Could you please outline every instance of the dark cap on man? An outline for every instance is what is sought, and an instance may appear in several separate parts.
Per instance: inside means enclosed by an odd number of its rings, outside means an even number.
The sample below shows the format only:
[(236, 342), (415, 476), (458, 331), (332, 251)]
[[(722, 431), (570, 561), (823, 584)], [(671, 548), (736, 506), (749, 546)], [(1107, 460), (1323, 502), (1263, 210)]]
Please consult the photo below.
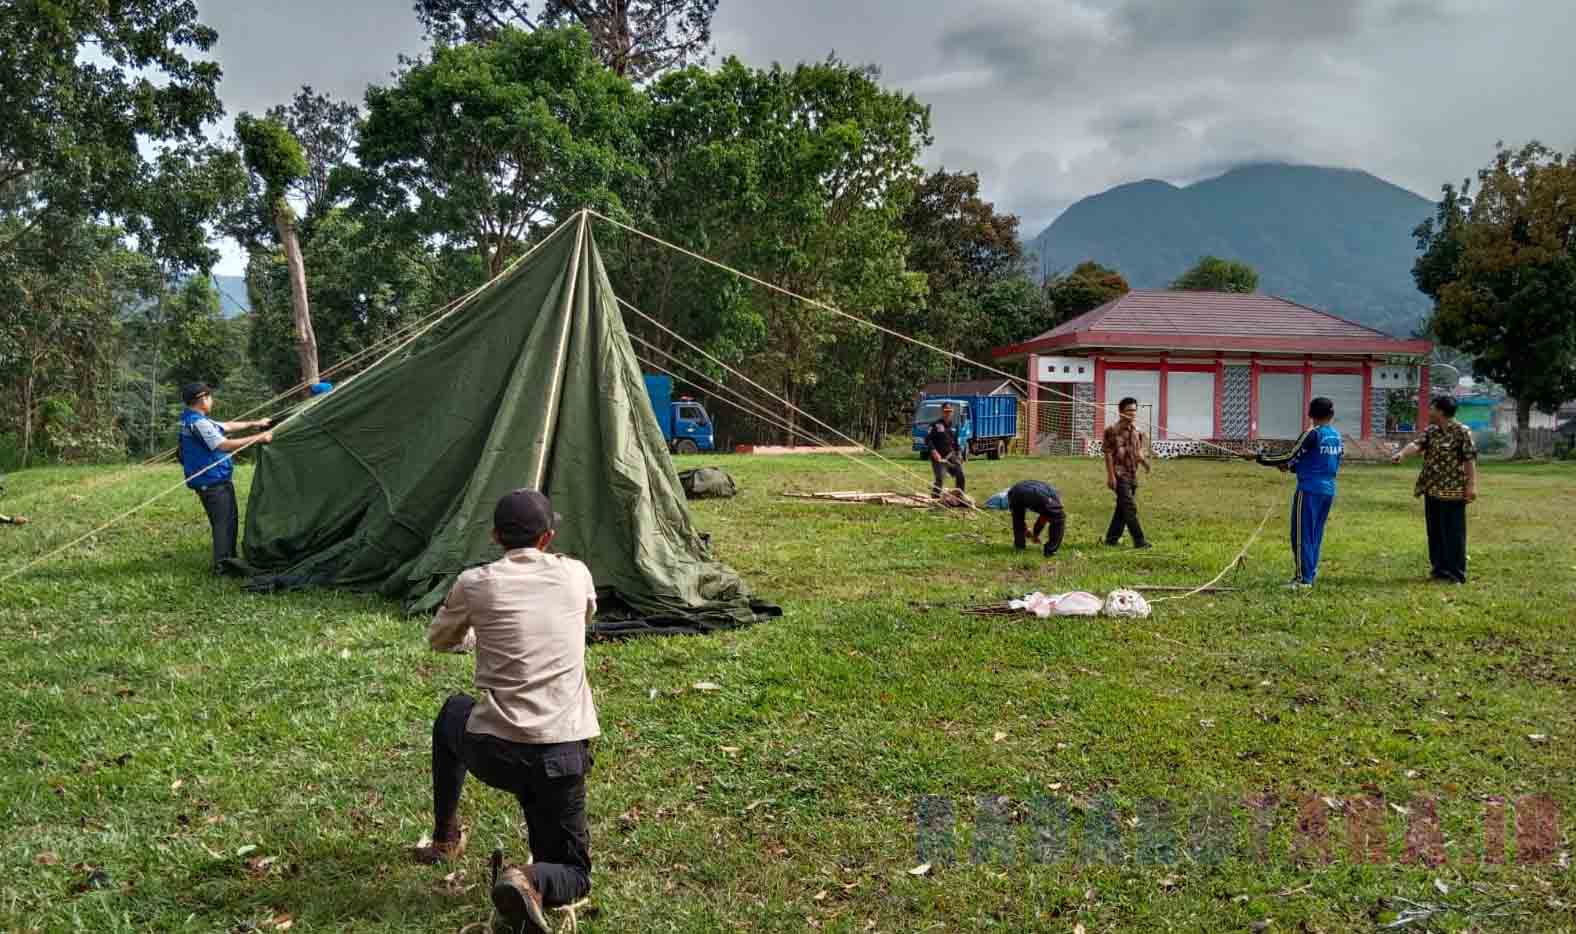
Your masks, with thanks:
[(550, 499), (539, 491), (528, 489), (518, 489), (500, 498), (494, 510), (494, 527), (506, 544), (521, 547), (533, 544), (546, 532), (556, 529), (561, 517), (553, 511)]
[(181, 390), (183, 402), (188, 405), (193, 403), (203, 396), (211, 394), (211, 387), (207, 384), (203, 382), (192, 382), (184, 385)]

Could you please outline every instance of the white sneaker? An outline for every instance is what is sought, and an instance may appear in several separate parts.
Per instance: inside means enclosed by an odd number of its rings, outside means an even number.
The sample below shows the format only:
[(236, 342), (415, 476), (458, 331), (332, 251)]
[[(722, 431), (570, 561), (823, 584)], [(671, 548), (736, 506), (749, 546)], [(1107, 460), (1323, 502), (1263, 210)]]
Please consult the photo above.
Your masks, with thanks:
[(1296, 591), (1307, 590), (1312, 589), (1312, 584), (1305, 583), (1297, 580), (1294, 580), (1284, 585), (1284, 589)]

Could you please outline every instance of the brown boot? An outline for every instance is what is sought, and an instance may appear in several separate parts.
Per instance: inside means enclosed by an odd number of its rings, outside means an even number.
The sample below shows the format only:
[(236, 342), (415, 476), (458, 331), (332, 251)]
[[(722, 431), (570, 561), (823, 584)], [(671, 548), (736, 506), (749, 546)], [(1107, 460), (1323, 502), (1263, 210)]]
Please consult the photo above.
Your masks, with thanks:
[(453, 862), (463, 854), (469, 838), (465, 828), (459, 827), (435, 836), (429, 845), (416, 847), (414, 851), (414, 857), (417, 862), (430, 865)]
[(494, 906), (507, 929), (516, 932), (534, 932), (538, 934), (552, 934), (544, 911), (541, 896), (527, 872), (517, 866), (509, 866), (502, 871), (492, 889), (491, 895)]

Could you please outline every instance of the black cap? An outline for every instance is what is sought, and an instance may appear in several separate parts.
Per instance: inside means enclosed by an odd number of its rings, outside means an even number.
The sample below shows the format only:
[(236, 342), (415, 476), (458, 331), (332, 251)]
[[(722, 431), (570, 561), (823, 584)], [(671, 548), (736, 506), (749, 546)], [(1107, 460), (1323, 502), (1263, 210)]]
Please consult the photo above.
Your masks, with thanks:
[(211, 394), (211, 387), (207, 384), (203, 382), (193, 382), (184, 385), (181, 390), (182, 398), (185, 404), (190, 405), (202, 396)]
[(545, 532), (555, 529), (562, 517), (553, 511), (550, 499), (539, 491), (528, 489), (518, 489), (500, 498), (494, 510), (494, 526), (506, 542), (533, 543)]

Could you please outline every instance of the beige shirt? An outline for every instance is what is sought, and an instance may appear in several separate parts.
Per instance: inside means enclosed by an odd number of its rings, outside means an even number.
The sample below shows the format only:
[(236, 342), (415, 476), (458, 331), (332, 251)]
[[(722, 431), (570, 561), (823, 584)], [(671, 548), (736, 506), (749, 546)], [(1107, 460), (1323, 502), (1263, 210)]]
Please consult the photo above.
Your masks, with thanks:
[(473, 637), (476, 655), (475, 686), (481, 694), (467, 724), (467, 730), (530, 745), (588, 740), (601, 734), (585, 668), (586, 631), (596, 609), (595, 586), (588, 568), (578, 560), (529, 548), (509, 550), (500, 561), (462, 572), (428, 630), (429, 645), (436, 651), (463, 651)]

